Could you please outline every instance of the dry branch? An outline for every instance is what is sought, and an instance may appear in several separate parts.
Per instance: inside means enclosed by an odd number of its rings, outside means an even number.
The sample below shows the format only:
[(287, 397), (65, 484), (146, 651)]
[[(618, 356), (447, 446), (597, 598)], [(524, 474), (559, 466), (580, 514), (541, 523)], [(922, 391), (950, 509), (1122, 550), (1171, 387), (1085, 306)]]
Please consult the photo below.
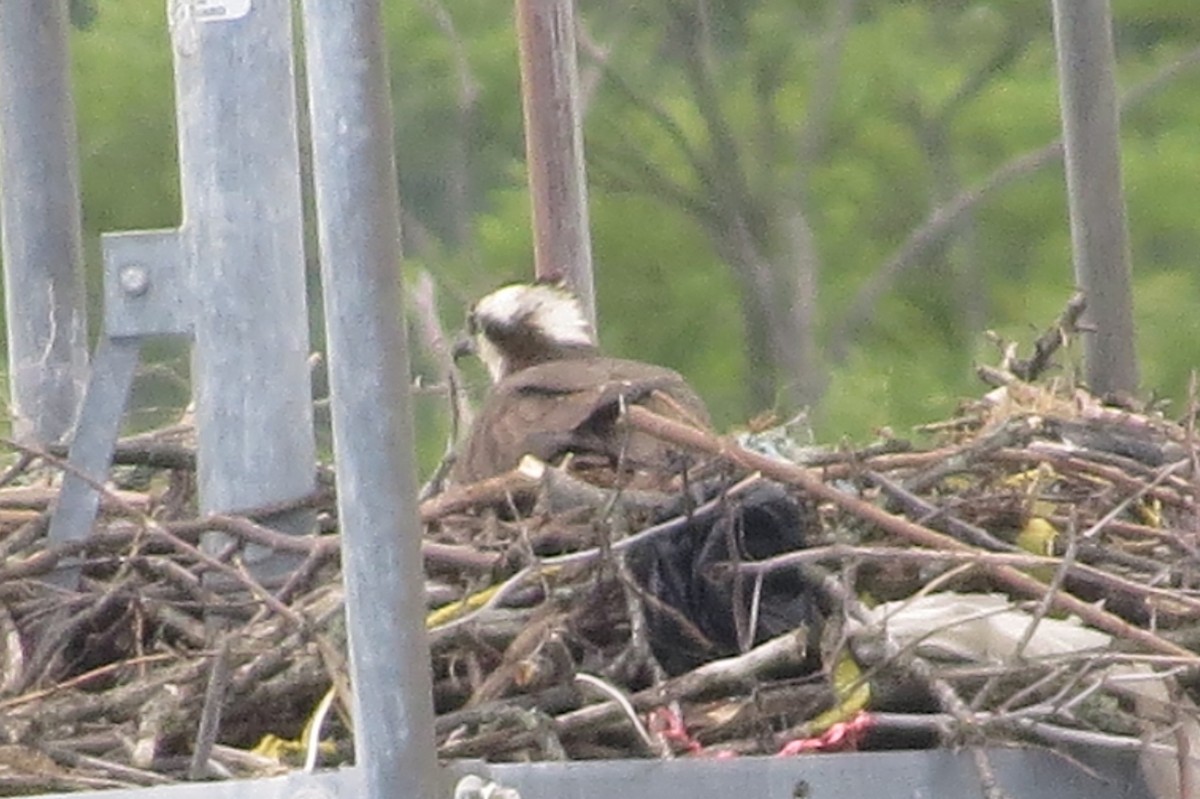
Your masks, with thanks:
[[(800, 467), (772, 459), (744, 449), (705, 432), (657, 415), (641, 406), (631, 406), (626, 413), (627, 422), (634, 428), (691, 449), (720, 457), (801, 489), (816, 499), (829, 502), (882, 529), (916, 544), (934, 549), (969, 551), (969, 547), (950, 537), (890, 513), (825, 483), (819, 477)], [(1058, 593), (1053, 600), (1053, 608), (1077, 615), (1100, 629), (1159, 653), (1192, 658), (1200, 666), (1199, 656), (1149, 631), (1135, 627), (1116, 616), (1066, 593)], [(1042, 598), (1049, 589), (1046, 584), (1009, 566), (985, 565), (989, 574), (1012, 590), (1029, 597)]]
[[(439, 749), (443, 757), (522, 759), (794, 752), (862, 741), (862, 730), (958, 731), (970, 746), (1030, 738), (1126, 747), (1141, 732), (1104, 677), (1112, 669), (1193, 670), (1200, 645), (1200, 548), (1194, 540), (1196, 442), (1186, 430), (1144, 413), (1104, 409), (1087, 398), (1040, 390), (1012, 377), (1003, 403), (982, 404), (946, 426), (929, 449), (895, 452), (895, 443), (853, 450), (803, 451), (807, 467), (775, 460), (721, 438), (631, 407), (624, 423), (720, 461), (704, 467), (725, 482), (704, 502), (692, 495), (599, 488), (556, 466), (531, 461), (493, 480), (447, 490), (421, 504)], [(267, 511), (167, 520), (149, 518), (162, 494), (108, 492), (93, 537), (53, 546), (41, 536), (50, 490), (21, 488), (19, 471), (0, 498), (31, 503), (32, 520), (0, 528), (0, 743), (31, 751), (42, 772), (0, 772), (0, 793), (107, 785), (153, 785), (199, 776), (269, 774), (297, 763), (286, 753), (332, 685), (340, 714), (325, 725), (324, 764), (351, 753), (338, 534), (288, 537), (266, 526)], [(638, 559), (719, 521), (765, 486), (802, 501), (805, 545), (759, 561), (734, 557), (702, 566), (701, 578), (759, 586), (776, 575), (801, 575), (825, 597), (820, 616), (730, 656), (666, 674), (655, 667), (655, 619), (673, 613), (685, 634), (701, 638), (696, 618), (666, 606), (642, 578)], [(1065, 610), (1115, 640), (1111, 651), (999, 662), (940, 663), (889, 642), (886, 634), (841, 620), (866, 618), (857, 593), (885, 589), (904, 602), (931, 591), (996, 592), (1034, 618), (1026, 639)], [(279, 585), (264, 586), (241, 564), (239, 549), (248, 544), (300, 555), (301, 565)], [(898, 683), (929, 697), (925, 715), (901, 716), (889, 711), (889, 686)], [(40, 580), (65, 558), (78, 558), (83, 578), (77, 593), (61, 593)], [(1059, 531), (1058, 538), (1034, 554), (1018, 543), (1031, 518)], [(1164, 454), (1157, 462), (1105, 451), (1101, 445), (1115, 436)], [(334, 531), (337, 522), (331, 490), (304, 499)], [(198, 541), (210, 529), (228, 534), (232, 544), (220, 553), (200, 551)], [(837, 677), (849, 651), (860, 669), (856, 677)], [(1001, 791), (981, 757), (980, 785)], [(221, 640), (205, 616), (229, 620)], [(284, 740), (270, 747), (249, 751), (268, 734)], [(1093, 705), (1117, 708), (1099, 717)]]

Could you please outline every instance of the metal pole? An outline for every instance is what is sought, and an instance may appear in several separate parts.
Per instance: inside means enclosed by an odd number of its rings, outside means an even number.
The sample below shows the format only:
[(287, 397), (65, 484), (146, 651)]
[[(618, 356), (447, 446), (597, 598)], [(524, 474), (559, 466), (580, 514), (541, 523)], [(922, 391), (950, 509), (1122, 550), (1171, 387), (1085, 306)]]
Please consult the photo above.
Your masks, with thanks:
[(1076, 280), (1088, 299), (1086, 318), (1096, 330), (1084, 338), (1086, 375), (1089, 387), (1098, 394), (1135, 391), (1138, 381), (1134, 339), (1130, 254), (1120, 163), (1118, 114), (1115, 79), (1115, 60), (1109, 0), (1053, 0), (1053, 13), (1059, 73), (1067, 187)]
[(573, 0), (516, 0), (527, 166), (532, 205), (536, 276), (540, 279), (565, 278), (583, 302), (585, 310), (594, 325), (596, 317), (577, 62)]
[(10, 1), (0, 3), (0, 178), (4, 191), (0, 203), (0, 229), (2, 233), (12, 417), (15, 437), (25, 442), (52, 443), (62, 440), (72, 429), (87, 378), (86, 301), (83, 272), (76, 126), (71, 96), (67, 42), (67, 0)]
[(436, 796), (440, 788), (434, 739), (430, 653), (423, 621), (425, 612), (413, 448), (408, 359), (400, 271), (399, 207), (393, 147), (393, 127), (379, 0), (303, 0), (306, 66), (313, 137), (313, 164), (329, 357), (329, 371), (348, 626), (356, 701), (355, 744), (369, 799)]
[[(193, 378), (198, 438), (198, 472), (201, 512), (229, 511), (296, 499), (314, 489), (315, 453), (310, 380), (299, 162), (290, 0), (204, 4), (171, 0), (171, 31), (174, 53), (183, 209), (182, 249), (189, 264), (193, 303)], [(271, 522), (274, 526), (299, 532), (309, 529), (309, 514), (294, 514)]]

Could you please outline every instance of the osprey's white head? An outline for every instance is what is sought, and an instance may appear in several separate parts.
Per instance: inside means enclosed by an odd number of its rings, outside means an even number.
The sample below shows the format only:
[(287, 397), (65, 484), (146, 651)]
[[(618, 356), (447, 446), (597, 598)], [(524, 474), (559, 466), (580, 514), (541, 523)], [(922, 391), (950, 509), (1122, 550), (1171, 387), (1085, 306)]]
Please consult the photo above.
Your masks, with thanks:
[(499, 289), (477, 301), (468, 315), (467, 326), (475, 352), (487, 368), (493, 382), (497, 382), (506, 376), (529, 366), (547, 361), (593, 354), (597, 351), (595, 336), (578, 298), (566, 288), (549, 284), (512, 284)]

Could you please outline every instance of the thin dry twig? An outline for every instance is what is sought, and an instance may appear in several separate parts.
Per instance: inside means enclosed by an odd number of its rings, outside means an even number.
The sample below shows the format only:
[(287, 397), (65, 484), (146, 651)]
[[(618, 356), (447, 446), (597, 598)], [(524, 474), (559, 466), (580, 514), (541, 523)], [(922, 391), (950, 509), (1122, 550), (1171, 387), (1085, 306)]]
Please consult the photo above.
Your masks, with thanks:
[[(829, 502), (893, 534), (926, 547), (948, 550), (967, 550), (967, 546), (954, 539), (892, 514), (825, 483), (805, 469), (754, 453), (700, 430), (669, 420), (639, 406), (629, 407), (625, 419), (639, 430), (680, 445), (723, 458), (803, 490), (811, 496)], [(1153, 633), (1135, 626), (1066, 592), (1059, 592), (1054, 599), (1055, 609), (1075, 614), (1102, 630), (1160, 653), (1192, 658), (1200, 666), (1200, 656)], [(1046, 594), (1047, 586), (1040, 581), (1009, 566), (985, 565), (989, 574), (1010, 589), (1027, 596), (1040, 598)]]
[[(1061, 724), (1090, 725), (1117, 741), (1139, 721), (1123, 710), (1097, 717), (1124, 689), (1110, 675), (1140, 668), (1158, 681), (1195, 667), (1200, 639), (1200, 599), (1194, 541), (1196, 442), (1185, 429), (1139, 412), (1105, 413), (1088, 400), (1013, 382), (1007, 419), (986, 405), (941, 431), (953, 444), (904, 453), (882, 448), (803, 452), (812, 469), (753, 456), (732, 442), (688, 429), (682, 442), (727, 463), (693, 463), (733, 483), (695, 508), (692, 485), (662, 493), (600, 488), (551, 466), (449, 491), (422, 504), (428, 596), (465, 605), (438, 609), (431, 635), (440, 754), (498, 759), (777, 752), (793, 742), (819, 748), (847, 690), (825, 673), (807, 674), (815, 659), (828, 671), (848, 651), (860, 657), (851, 692), (895, 678), (917, 679), (935, 700), (919, 725), (885, 714), (870, 724), (960, 733), (971, 746), (983, 792), (1002, 796), (982, 745), (1009, 740), (1089, 740)], [(42, 510), (31, 523), (0, 514), (0, 593), (7, 637), (45, 628), (62, 657), (51, 686), (0, 696), (0, 737), (13, 742), (45, 741), (61, 774), (136, 786), (206, 775), (272, 774), (277, 761), (210, 742), (213, 728), (248, 741), (266, 733), (292, 738), (326, 696), (344, 723), (323, 728), (340, 756), (348, 754), (350, 691), (345, 660), (337, 535), (288, 536), (269, 528), (264, 510), (167, 521), (145, 518), (158, 499), (151, 493), (106, 498), (95, 536), (54, 546), (40, 539)], [(704, 576), (743, 587), (731, 625), (744, 645), (772, 611), (770, 581), (797, 575), (816, 588), (830, 614), (819, 657), (809, 650), (813, 632), (798, 628), (742, 654), (669, 676), (653, 668), (664, 617), (684, 640), (704, 629), (693, 609), (673, 607), (642, 581), (640, 559), (674, 551), (670, 536), (695, 535), (724, 514), (737, 513), (749, 491), (773, 480), (803, 500), (806, 548), (763, 558), (702, 565)], [(1027, 637), (1063, 608), (1132, 650), (947, 665), (920, 659), (914, 644), (872, 655), (871, 636), (844, 631), (837, 618), (866, 618), (855, 596), (889, 569), (912, 575), (898, 600), (982, 585), (1035, 600), (1017, 604), (1034, 616)], [(1091, 430), (1145, 438), (1169, 459), (1143, 462), (1104, 451), (1065, 431), (1086, 425)], [(296, 570), (267, 591), (237, 555), (246, 543), (299, 556)], [(1032, 555), (1008, 542), (1031, 514), (1061, 529), (1058, 555)], [(227, 617), (227, 678), (217, 679), (204, 613)], [(83, 576), (75, 595), (36, 580), (69, 557), (77, 559)], [(336, 530), (331, 489), (302, 499)], [(604, 675), (601, 695), (587, 700), (573, 675)], [(200, 536), (217, 529), (231, 539), (220, 553), (199, 550)], [(628, 519), (668, 517), (682, 507), (691, 510), (627, 535)], [(8, 502), (46, 503), (54, 492), (7, 494)], [(1172, 742), (1169, 719), (1152, 729), (1156, 741)], [(624, 423), (658, 425), (628, 407)], [(0, 791), (30, 787), (0, 774)], [(817, 564), (840, 565), (841, 579), (825, 575)], [(60, 607), (70, 611), (58, 627), (47, 627)], [(218, 685), (227, 699), (216, 719)], [(746, 526), (737, 534), (749, 544), (755, 532)], [(1153, 744), (1172, 756), (1182, 747)]]

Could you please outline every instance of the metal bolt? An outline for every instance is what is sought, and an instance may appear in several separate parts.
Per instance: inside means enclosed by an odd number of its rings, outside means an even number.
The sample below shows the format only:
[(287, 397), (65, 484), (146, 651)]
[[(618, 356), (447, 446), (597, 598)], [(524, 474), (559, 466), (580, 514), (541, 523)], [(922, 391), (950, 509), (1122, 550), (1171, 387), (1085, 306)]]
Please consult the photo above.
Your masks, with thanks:
[(120, 285), (125, 294), (131, 297), (137, 297), (146, 293), (150, 286), (149, 274), (146, 268), (139, 264), (130, 264), (120, 268), (118, 277)]

